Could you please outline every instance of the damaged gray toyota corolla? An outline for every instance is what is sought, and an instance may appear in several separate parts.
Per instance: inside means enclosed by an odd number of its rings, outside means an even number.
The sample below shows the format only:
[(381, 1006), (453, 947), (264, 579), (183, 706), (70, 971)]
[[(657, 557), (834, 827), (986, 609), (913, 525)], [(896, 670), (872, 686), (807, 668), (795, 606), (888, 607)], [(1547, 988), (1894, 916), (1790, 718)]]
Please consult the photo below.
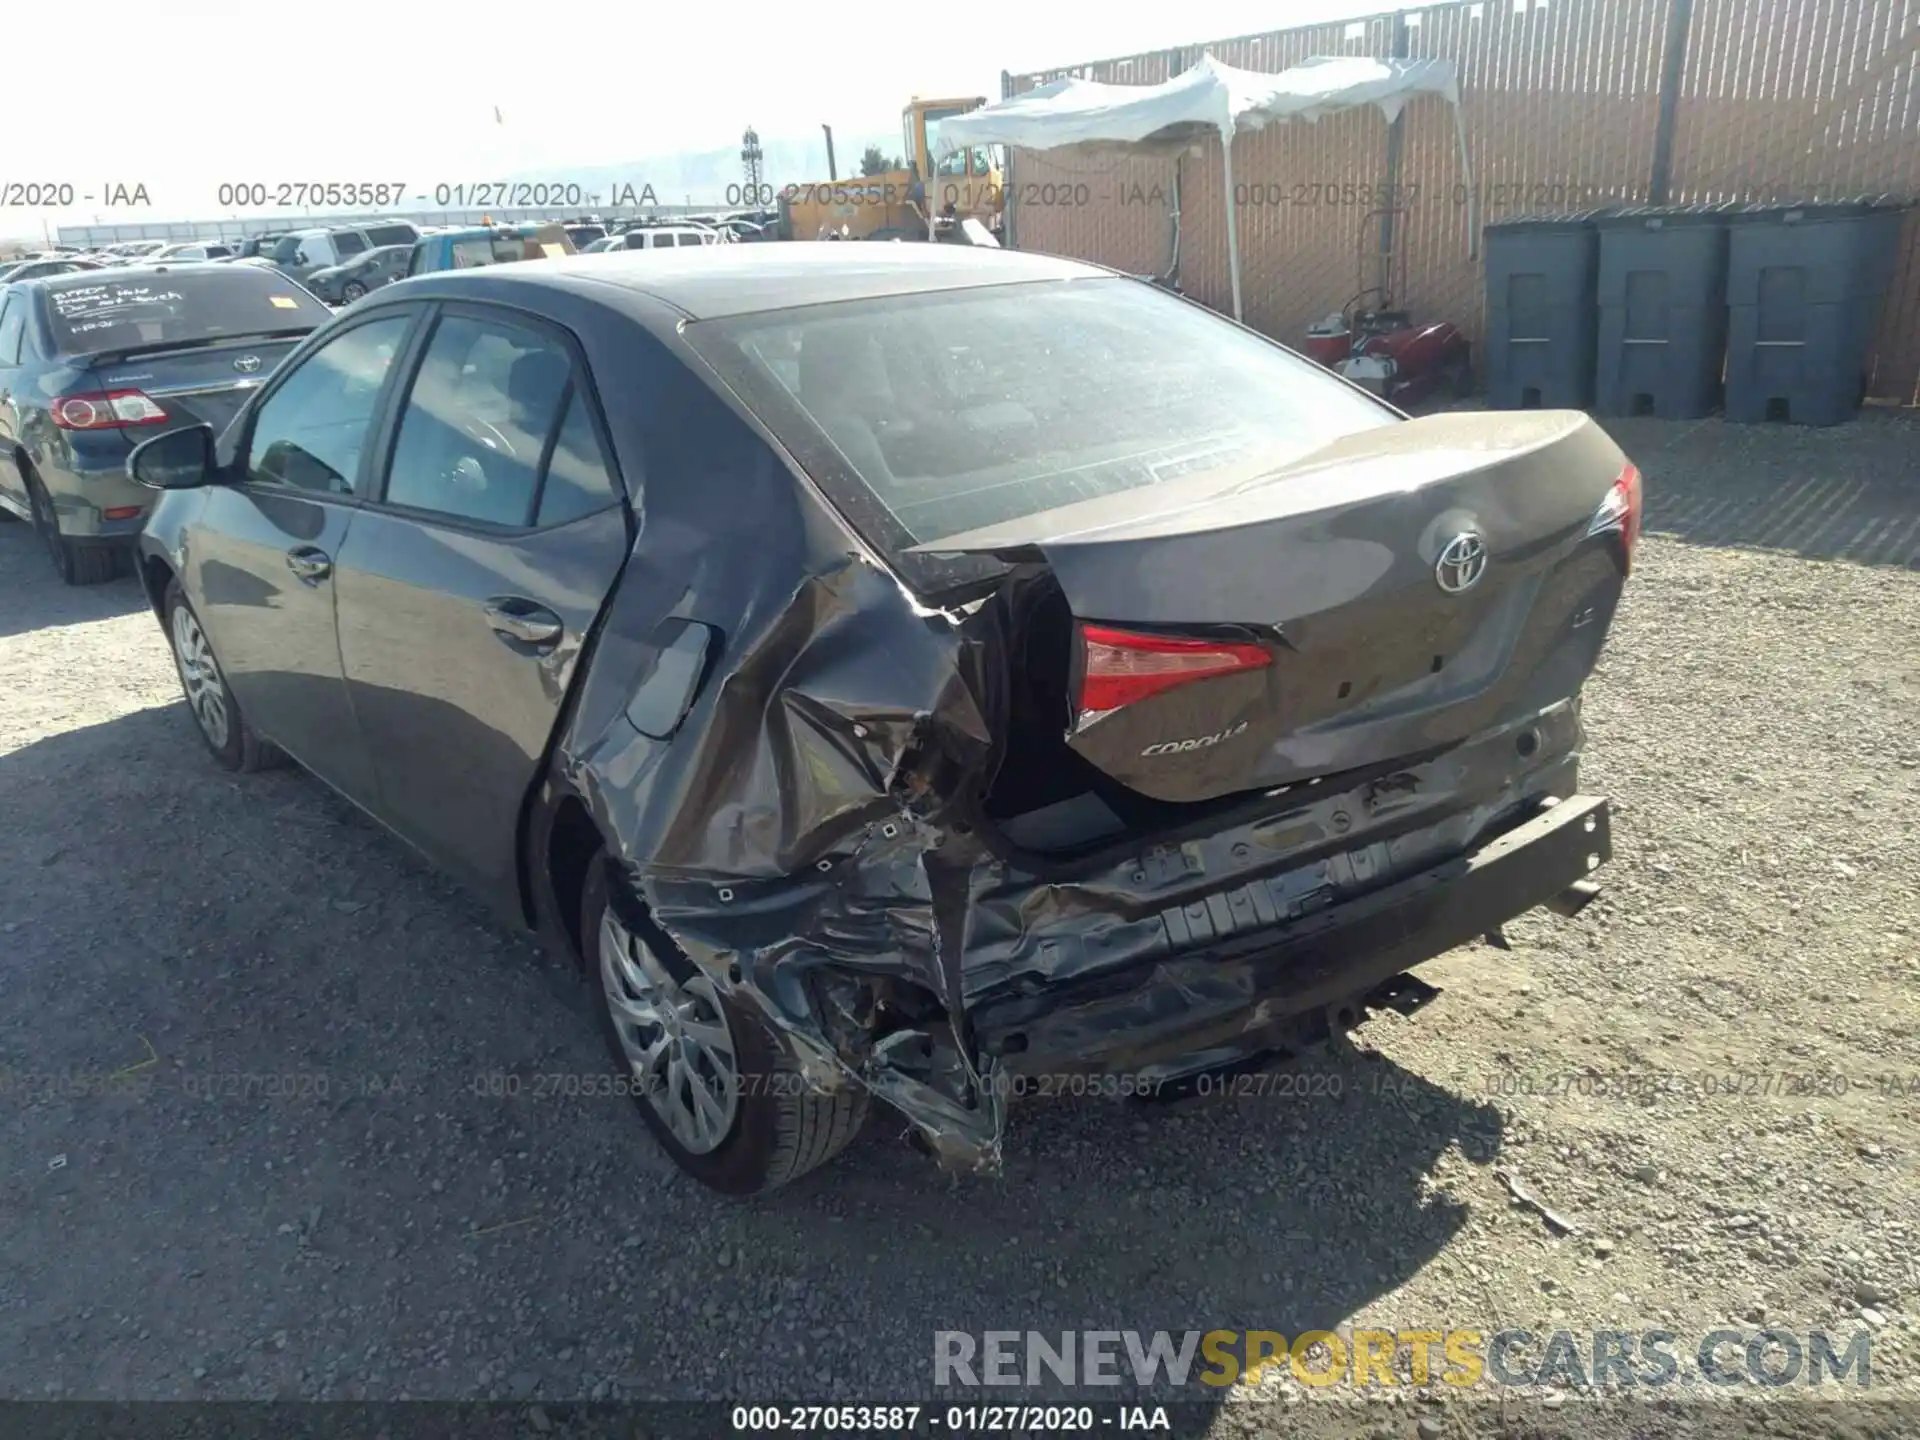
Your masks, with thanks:
[(216, 444), (205, 429), (162, 435), (129, 461), (136, 478), (166, 491), (143, 538), (141, 573), (209, 749), (235, 770), (287, 753), (585, 965), (619, 1077), (674, 1160), (714, 1188), (745, 1193), (783, 1184), (841, 1149), (877, 1096), (949, 1164), (997, 1164), (1008, 1096), (1034, 1075), (1096, 1077), (1087, 1090), (1148, 1090), (1254, 1064), (1428, 993), (1407, 971), (1537, 905), (1576, 912), (1609, 852), (1606, 801), (1578, 793), (1579, 694), (1607, 635), (1640, 522), (1640, 477), (1603, 432), (1576, 412), (1407, 418), (1282, 348), (1159, 289), (1061, 259), (940, 247), (799, 245), (504, 266), (400, 282), (355, 306), (297, 350)]

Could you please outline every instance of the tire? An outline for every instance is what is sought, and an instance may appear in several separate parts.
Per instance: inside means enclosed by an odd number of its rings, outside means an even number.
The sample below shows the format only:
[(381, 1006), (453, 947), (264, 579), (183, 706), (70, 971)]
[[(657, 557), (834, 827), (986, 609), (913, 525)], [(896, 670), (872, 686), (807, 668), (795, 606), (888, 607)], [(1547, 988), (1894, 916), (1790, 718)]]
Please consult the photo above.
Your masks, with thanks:
[[(227, 686), (200, 623), (176, 578), (167, 585), (163, 603), (165, 628), (195, 728), (217, 764), (232, 772), (253, 772), (283, 763), (285, 755), (254, 731)], [(222, 724), (216, 727), (207, 717), (204, 707), (205, 686), (196, 686), (196, 678), (210, 679), (219, 696)], [(185, 651), (193, 651), (191, 665)], [(197, 646), (191, 637), (198, 636)]]
[(349, 281), (342, 288), (343, 303), (350, 304), (365, 296), (367, 292), (365, 286), (356, 281)]
[[(833, 1158), (853, 1140), (869, 1112), (868, 1093), (854, 1085), (832, 1094), (814, 1093), (801, 1077), (786, 1046), (764, 1022), (715, 987), (639, 916), (629, 929), (624, 905), (609, 917), (610, 869), (602, 851), (591, 858), (582, 896), (581, 932), (584, 968), (596, 1001), (602, 1030), (618, 1076), (634, 1085), (633, 1099), (643, 1119), (665, 1151), (683, 1171), (715, 1191), (737, 1197), (769, 1192), (789, 1183)], [(685, 1143), (655, 1102), (662, 1086), (650, 1082), (630, 1055), (615, 1019), (611, 992), (617, 981), (604, 953), (612, 940), (602, 929), (608, 918), (625, 939), (639, 943), (677, 983), (688, 987), (703, 1020), (716, 1009), (731, 1042), (737, 1079), (733, 1109), (722, 1139), (708, 1148)]]
[(29, 470), (25, 475), (36, 530), (47, 549), (57, 574), (66, 585), (79, 586), (103, 583), (114, 578), (119, 568), (119, 553), (112, 547), (101, 545), (76, 545), (60, 533), (53, 505), (38, 477)]

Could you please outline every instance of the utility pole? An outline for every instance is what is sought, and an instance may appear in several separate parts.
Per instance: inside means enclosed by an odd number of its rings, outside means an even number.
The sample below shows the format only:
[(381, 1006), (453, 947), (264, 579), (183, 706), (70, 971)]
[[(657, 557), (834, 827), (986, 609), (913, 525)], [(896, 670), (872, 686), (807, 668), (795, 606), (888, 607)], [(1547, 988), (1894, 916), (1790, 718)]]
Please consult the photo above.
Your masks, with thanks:
[(830, 125), (823, 123), (822, 128), (825, 135), (829, 176), (830, 181), (837, 181), (837, 170), (835, 161), (832, 130)]
[(750, 126), (744, 133), (741, 154), (746, 204), (753, 207), (761, 207), (765, 202), (763, 191), (763, 150), (756, 130)]

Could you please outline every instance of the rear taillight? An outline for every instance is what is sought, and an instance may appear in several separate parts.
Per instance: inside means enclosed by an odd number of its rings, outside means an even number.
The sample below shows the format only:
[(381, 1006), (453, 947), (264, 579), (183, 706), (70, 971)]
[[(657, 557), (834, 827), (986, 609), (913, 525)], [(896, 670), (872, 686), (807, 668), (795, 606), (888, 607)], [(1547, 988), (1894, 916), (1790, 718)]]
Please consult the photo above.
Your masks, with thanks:
[(1630, 461), (1623, 468), (1597, 510), (1589, 528), (1589, 535), (1612, 531), (1619, 532), (1622, 541), (1623, 568), (1630, 570), (1632, 554), (1640, 532), (1642, 513), (1642, 475)]
[(109, 392), (90, 392), (59, 397), (52, 404), (52, 417), (58, 427), (70, 430), (89, 430), (158, 423), (168, 418), (166, 411), (139, 390), (117, 390)]
[(1091, 625), (1082, 625), (1083, 667), (1078, 709), (1082, 725), (1092, 717), (1196, 681), (1269, 666), (1273, 659), (1268, 650), (1256, 644), (1167, 637)]

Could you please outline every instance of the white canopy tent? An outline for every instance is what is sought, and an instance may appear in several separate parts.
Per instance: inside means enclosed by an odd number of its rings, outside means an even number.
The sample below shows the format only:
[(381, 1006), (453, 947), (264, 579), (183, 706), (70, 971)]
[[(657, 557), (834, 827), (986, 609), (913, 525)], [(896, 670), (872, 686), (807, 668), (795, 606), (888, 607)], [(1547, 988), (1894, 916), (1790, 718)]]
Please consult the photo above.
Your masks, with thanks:
[[(1220, 135), (1224, 159), (1229, 270), (1235, 319), (1242, 317), (1240, 263), (1234, 198), (1233, 139), (1236, 133), (1296, 119), (1312, 122), (1324, 115), (1371, 103), (1392, 122), (1412, 96), (1423, 93), (1438, 94), (1451, 103), (1467, 197), (1475, 196), (1456, 70), (1449, 60), (1346, 56), (1316, 57), (1276, 74), (1241, 70), (1206, 56), (1182, 74), (1154, 86), (1117, 85), (1066, 78), (943, 122), (939, 138), (940, 155), (988, 143), (1041, 151), (1151, 153), (1177, 152), (1193, 146), (1209, 132)], [(1469, 214), (1469, 235), (1477, 235), (1477, 218)]]

